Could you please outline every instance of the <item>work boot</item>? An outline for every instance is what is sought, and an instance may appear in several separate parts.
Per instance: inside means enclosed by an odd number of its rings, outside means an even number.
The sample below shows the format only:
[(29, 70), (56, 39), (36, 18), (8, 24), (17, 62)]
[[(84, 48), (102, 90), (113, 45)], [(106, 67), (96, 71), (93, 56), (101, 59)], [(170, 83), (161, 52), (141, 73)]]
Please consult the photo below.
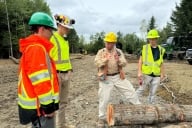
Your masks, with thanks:
[(107, 122), (103, 119), (99, 119), (97, 124), (97, 128), (105, 128), (105, 122)]

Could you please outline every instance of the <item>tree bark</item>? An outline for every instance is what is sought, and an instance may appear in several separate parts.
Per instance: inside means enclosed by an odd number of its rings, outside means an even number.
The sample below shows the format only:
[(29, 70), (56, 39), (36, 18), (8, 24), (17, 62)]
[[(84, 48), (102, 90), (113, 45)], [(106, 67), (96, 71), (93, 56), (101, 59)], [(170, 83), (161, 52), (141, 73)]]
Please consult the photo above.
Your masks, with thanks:
[(133, 125), (150, 124), (167, 123), (186, 122), (192, 122), (192, 105), (176, 105), (172, 104), (156, 105), (136, 105), (116, 104), (109, 104), (107, 110), (107, 121), (109, 126), (120, 126)]

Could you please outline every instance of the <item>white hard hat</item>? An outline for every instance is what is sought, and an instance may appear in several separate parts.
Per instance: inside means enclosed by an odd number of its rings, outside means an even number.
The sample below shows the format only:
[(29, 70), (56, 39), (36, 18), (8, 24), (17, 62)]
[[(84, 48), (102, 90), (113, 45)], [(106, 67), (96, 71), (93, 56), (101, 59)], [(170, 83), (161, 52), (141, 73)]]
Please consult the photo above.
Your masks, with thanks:
[(71, 25), (75, 24), (75, 20), (74, 19), (70, 19), (69, 17), (62, 15), (57, 15), (57, 14), (54, 16), (57, 23), (69, 29), (73, 29), (73, 26)]

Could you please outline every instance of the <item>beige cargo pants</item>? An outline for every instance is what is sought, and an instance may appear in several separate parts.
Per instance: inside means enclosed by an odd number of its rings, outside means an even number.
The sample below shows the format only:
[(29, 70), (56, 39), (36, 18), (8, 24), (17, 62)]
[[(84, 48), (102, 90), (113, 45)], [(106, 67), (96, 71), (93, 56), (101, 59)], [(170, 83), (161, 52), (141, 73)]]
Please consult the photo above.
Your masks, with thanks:
[(106, 119), (106, 116), (107, 106), (109, 102), (113, 88), (116, 88), (119, 92), (125, 96), (127, 100), (133, 104), (140, 104), (140, 102), (136, 94), (135, 89), (134, 89), (132, 84), (126, 79), (122, 80), (120, 78), (120, 74), (112, 76), (107, 76), (107, 80), (103, 81), (99, 81), (99, 89), (98, 93), (99, 99), (99, 119)]
[(59, 109), (57, 112), (56, 116), (57, 115), (56, 121), (57, 127), (58, 128), (64, 128), (65, 126), (66, 121), (65, 120), (65, 108), (68, 102), (69, 85), (70, 83), (70, 74), (68, 73), (58, 73), (59, 85), (60, 85), (59, 90), (59, 96), (60, 100)]

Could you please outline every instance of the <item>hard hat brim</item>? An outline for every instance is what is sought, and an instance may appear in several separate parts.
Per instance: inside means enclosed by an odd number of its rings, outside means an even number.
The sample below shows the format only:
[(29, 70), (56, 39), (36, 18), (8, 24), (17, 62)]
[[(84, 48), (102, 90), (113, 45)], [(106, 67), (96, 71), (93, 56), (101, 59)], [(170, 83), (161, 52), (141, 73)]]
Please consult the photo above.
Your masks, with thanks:
[(116, 44), (116, 42), (104, 41), (106, 43), (111, 43)]
[(158, 38), (161, 36), (152, 37), (148, 36), (150, 37), (147, 37), (147, 39), (151, 39)]
[(55, 27), (52, 27), (48, 26), (55, 31), (57, 30), (57, 27), (53, 26)]
[(57, 22), (57, 23), (66, 28), (70, 29), (74, 29), (74, 27), (73, 26), (65, 25), (61, 23)]

